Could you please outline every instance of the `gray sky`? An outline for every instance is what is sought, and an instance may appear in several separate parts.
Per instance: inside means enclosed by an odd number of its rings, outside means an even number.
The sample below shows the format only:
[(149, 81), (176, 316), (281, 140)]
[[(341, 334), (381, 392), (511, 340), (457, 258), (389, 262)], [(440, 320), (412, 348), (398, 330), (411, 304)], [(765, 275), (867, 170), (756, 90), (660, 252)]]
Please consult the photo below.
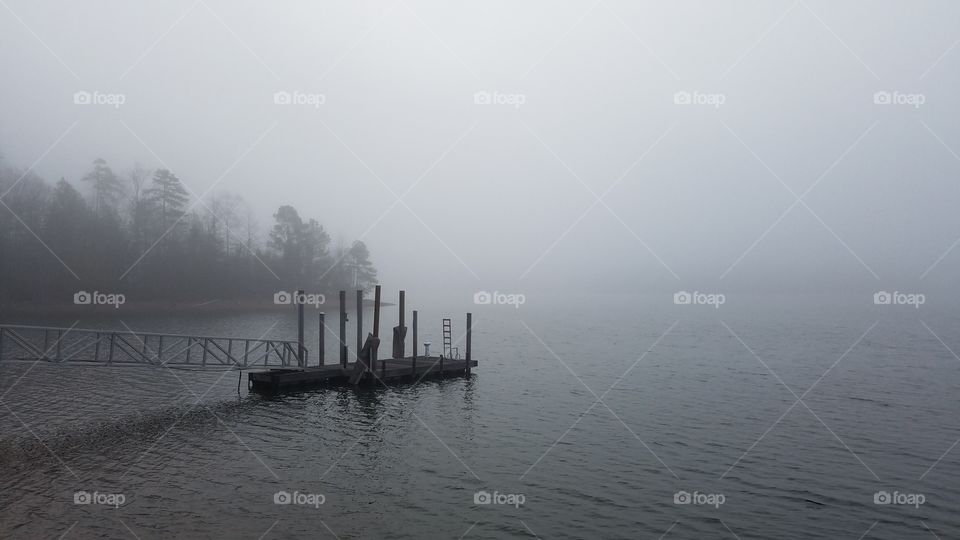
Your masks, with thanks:
[[(78, 180), (97, 156), (123, 172), (136, 160), (149, 168), (168, 166), (197, 194), (212, 189), (240, 193), (254, 206), (264, 227), (279, 204), (294, 204), (304, 216), (317, 218), (337, 240), (364, 237), (386, 284), (424, 290), (699, 289), (703, 290), (841, 288), (900, 289), (949, 285), (960, 264), (960, 248), (948, 251), (960, 235), (960, 130), (957, 126), (960, 64), (960, 3), (944, 1), (776, 2), (447, 2), (280, 2), (172, 1), (147, 5), (125, 2), (46, 2), (3, 0), (0, 10), (0, 60), (7, 82), (0, 86), (0, 149), (7, 161), (49, 179)], [(123, 94), (122, 106), (74, 104), (76, 91)], [(277, 104), (273, 94), (284, 91), (323, 104)]]

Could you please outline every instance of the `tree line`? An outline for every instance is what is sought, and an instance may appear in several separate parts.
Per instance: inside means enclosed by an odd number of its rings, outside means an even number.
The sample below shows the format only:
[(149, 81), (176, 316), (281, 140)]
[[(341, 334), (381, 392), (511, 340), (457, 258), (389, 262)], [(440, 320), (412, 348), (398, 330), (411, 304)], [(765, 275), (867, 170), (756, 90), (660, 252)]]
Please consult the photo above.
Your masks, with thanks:
[(62, 178), (53, 185), (29, 171), (19, 170), (0, 161), (0, 303), (62, 303), (72, 301), (72, 295), (79, 290), (124, 293), (130, 301), (205, 301), (219, 299), (271, 299), (274, 292), (298, 288), (326, 293), (342, 289), (369, 288), (376, 282), (376, 272), (364, 242), (332, 244), (330, 236), (317, 220), (303, 218), (293, 206), (281, 206), (273, 216), (273, 224), (263, 236), (251, 207), (240, 195), (220, 192), (196, 202), (175, 173), (163, 168), (150, 171), (138, 165), (118, 174), (102, 159), (95, 160), (76, 186)]

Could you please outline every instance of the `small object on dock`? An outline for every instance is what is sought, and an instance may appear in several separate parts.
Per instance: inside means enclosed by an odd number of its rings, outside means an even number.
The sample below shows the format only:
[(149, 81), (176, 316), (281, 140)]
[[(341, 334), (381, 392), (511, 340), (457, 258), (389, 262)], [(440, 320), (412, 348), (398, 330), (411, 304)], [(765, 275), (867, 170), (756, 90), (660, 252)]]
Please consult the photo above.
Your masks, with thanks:
[(379, 345), (379, 338), (371, 334), (369, 334), (362, 348), (357, 362), (354, 363), (353, 371), (349, 379), (350, 385), (357, 385), (360, 381), (366, 372), (371, 371), (371, 364), (374, 352)]
[(401, 290), (399, 293), (399, 325), (393, 328), (393, 343), (392, 358), (403, 358), (405, 355), (405, 339), (407, 330), (405, 324), (405, 291)]

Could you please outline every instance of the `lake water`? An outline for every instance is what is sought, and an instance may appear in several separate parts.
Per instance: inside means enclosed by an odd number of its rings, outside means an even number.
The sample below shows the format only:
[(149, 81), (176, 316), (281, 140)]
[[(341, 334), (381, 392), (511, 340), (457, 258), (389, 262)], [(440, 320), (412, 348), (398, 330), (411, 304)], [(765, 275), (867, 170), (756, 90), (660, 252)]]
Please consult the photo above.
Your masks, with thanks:
[[(18, 362), (0, 364), (0, 535), (4, 538), (533, 538), (944, 538), (960, 536), (960, 422), (960, 362), (946, 347), (960, 352), (960, 309), (929, 304), (917, 309), (828, 299), (729, 298), (721, 308), (673, 305), (671, 299), (599, 298), (585, 302), (545, 305), (530, 297), (523, 307), (454, 305), (454, 336), (463, 332), (463, 312), (471, 308), (475, 319), (473, 376), (382, 388), (311, 390), (268, 399), (237, 390), (238, 374), (140, 368), (70, 367)], [(293, 338), (296, 318), (286, 313), (128, 315), (120, 310), (115, 318), (85, 318), (78, 326), (177, 332)], [(441, 312), (421, 312), (422, 333), (439, 349)], [(76, 491), (96, 492), (99, 502), (123, 504), (74, 504)], [(296, 504), (275, 504), (276, 493), (288, 491)], [(75, 319), (19, 321), (71, 325)], [(474, 501), (486, 491), (495, 500), (489, 505)], [(395, 325), (393, 309), (387, 309), (384, 327)], [(328, 337), (327, 359), (335, 358), (333, 336)], [(307, 344), (315, 355), (316, 330)]]

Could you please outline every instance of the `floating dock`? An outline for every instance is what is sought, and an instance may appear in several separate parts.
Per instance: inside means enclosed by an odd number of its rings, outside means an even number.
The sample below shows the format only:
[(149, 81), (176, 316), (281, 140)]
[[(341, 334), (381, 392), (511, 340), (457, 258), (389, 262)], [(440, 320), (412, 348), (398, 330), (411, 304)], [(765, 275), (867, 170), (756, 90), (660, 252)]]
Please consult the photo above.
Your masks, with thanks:
[[(349, 362), (350, 355), (347, 344), (347, 332), (346, 291), (339, 291), (339, 364), (326, 365), (324, 357), (325, 313), (319, 313), (319, 334), (318, 365), (310, 367), (304, 341), (304, 315), (303, 302), (297, 305), (298, 317), (297, 364), (248, 372), (248, 389), (256, 392), (273, 393), (302, 387), (345, 384), (356, 386), (362, 384), (386, 384), (407, 381), (417, 382), (423, 379), (463, 375), (470, 376), (472, 368), (479, 364), (472, 357), (472, 313), (466, 314), (466, 354), (464, 359), (459, 358), (459, 348), (453, 347), (451, 319), (443, 319), (443, 355), (429, 356), (429, 343), (424, 344), (424, 356), (419, 355), (418, 324), (418, 311), (413, 309), (413, 339), (412, 356), (406, 356), (405, 291), (399, 291), (398, 325), (392, 328), (392, 352), (390, 358), (378, 359), (380, 328), (381, 287), (377, 284), (375, 291), (372, 332), (363, 340), (363, 290), (357, 290), (356, 331), (357, 347), (353, 362)], [(297, 290), (296, 297), (304, 296), (303, 290)]]
[[(359, 383), (364, 384), (384, 384), (408, 381), (415, 382), (424, 379), (464, 375), (468, 373), (470, 368), (478, 365), (476, 360), (452, 359), (432, 356), (430, 357), (412, 357), (378, 360), (376, 369), (365, 372)], [(300, 387), (307, 387), (327, 385), (347, 385), (356, 367), (353, 361), (344, 367), (340, 364), (299, 368), (278, 368), (248, 373), (248, 389), (268, 393), (284, 391)]]

